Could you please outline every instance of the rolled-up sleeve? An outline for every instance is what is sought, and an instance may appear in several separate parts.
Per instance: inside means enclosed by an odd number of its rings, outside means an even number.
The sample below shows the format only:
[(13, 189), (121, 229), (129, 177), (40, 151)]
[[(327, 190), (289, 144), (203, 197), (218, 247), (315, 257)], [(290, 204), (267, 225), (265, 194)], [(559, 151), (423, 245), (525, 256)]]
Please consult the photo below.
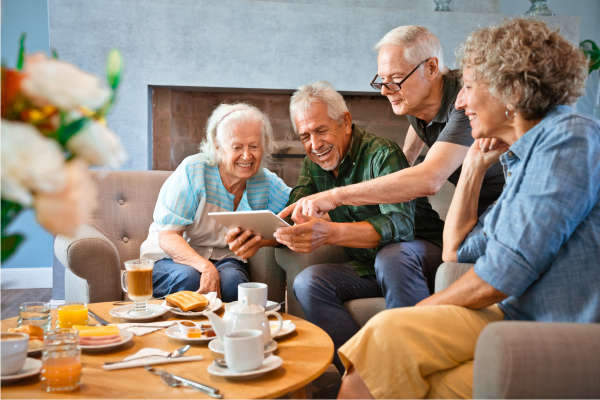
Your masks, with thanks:
[(186, 226), (192, 224), (199, 204), (198, 198), (199, 192), (194, 188), (189, 175), (188, 175), (186, 166), (182, 165), (164, 182), (159, 194), (153, 216), (155, 223), (159, 230), (184, 230)]
[[(379, 206), (381, 214), (365, 220), (372, 224), (374, 228), (381, 236), (380, 242), (374, 250), (375, 252), (385, 245), (402, 241), (410, 241), (414, 240), (415, 231), (414, 226), (414, 218), (416, 206), (416, 200), (403, 203), (383, 204)], [(390, 174), (409, 167), (408, 162), (400, 149), (383, 147), (378, 150), (378, 154), (372, 159), (373, 179)]]
[(475, 265), (476, 274), (496, 289), (510, 296), (518, 297), (549, 268), (558, 253), (571, 236), (579, 224), (586, 218), (597, 201), (600, 185), (600, 143), (597, 132), (589, 132), (593, 127), (591, 122), (581, 118), (563, 117), (550, 126), (545, 126), (546, 131), (532, 135), (527, 134), (511, 147), (512, 152), (502, 156), (502, 160), (507, 166), (507, 184), (502, 195), (486, 220), (487, 243), (484, 256), (479, 257)]
[(487, 236), (484, 230), (484, 223), (485, 217), (489, 214), (495, 203), (488, 207), (486, 211), (480, 216), (477, 223), (461, 244), (457, 250), (457, 261), (460, 263), (475, 263), (477, 259), (485, 254), (487, 243)]

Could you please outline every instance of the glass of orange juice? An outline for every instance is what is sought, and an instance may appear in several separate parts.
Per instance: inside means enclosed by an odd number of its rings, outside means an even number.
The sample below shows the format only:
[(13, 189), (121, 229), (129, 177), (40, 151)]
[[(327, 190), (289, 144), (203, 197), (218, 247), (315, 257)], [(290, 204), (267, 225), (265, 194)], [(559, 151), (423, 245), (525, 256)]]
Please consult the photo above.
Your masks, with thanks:
[(82, 371), (81, 354), (79, 343), (78, 331), (74, 329), (56, 328), (58, 329), (47, 331), (44, 335), (44, 346), (42, 355), (41, 386), (42, 390), (47, 392), (58, 391), (69, 391), (74, 390), (80, 387), (80, 383)]
[(87, 304), (83, 303), (66, 303), (66, 304), (59, 306), (57, 312), (58, 316), (57, 323), (57, 327), (64, 328), (70, 328), (74, 325), (86, 325), (89, 319), (88, 314), (88, 308)]

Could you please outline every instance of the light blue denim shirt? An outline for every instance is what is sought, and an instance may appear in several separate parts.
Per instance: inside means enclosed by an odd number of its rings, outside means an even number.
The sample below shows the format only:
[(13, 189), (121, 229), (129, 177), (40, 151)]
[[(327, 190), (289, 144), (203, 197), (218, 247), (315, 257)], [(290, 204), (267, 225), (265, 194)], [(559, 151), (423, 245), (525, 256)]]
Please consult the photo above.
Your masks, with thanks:
[(506, 185), (496, 204), (489, 208), (458, 249), (458, 262), (475, 262), (475, 273), (493, 287), (509, 296), (499, 304), (507, 319), (522, 320), (551, 321), (600, 322), (600, 121), (588, 116), (573, 113), (570, 106), (558, 106), (551, 110), (540, 123), (515, 142), (500, 159), (505, 171)]

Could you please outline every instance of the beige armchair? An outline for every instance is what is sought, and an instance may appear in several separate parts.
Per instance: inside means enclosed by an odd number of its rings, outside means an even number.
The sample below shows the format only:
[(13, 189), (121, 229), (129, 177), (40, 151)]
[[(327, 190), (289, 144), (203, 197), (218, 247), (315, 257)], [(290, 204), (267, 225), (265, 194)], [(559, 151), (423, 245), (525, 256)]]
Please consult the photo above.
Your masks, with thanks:
[[(139, 258), (141, 243), (147, 238), (149, 226), (152, 222), (154, 208), (161, 187), (172, 172), (160, 171), (92, 171), (92, 175), (97, 184), (99, 195), (99, 205), (93, 214), (91, 223), (80, 228), (75, 239), (57, 236), (54, 247), (56, 257), (65, 267), (65, 302), (98, 302), (118, 300), (126, 298), (121, 288), (120, 277), (124, 261)], [(248, 261), (251, 281), (263, 282), (269, 284), (269, 300), (280, 302), (285, 299), (285, 273), (276, 262), (273, 248), (264, 248)]]

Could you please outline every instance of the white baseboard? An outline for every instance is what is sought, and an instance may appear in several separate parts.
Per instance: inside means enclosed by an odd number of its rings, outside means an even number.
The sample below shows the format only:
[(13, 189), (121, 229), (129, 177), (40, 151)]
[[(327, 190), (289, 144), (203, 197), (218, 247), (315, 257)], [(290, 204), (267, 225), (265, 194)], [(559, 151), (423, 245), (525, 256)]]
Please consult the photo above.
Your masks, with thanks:
[(53, 284), (53, 269), (50, 267), (46, 268), (4, 268), (0, 269), (1, 289), (23, 289), (46, 288), (52, 288)]

